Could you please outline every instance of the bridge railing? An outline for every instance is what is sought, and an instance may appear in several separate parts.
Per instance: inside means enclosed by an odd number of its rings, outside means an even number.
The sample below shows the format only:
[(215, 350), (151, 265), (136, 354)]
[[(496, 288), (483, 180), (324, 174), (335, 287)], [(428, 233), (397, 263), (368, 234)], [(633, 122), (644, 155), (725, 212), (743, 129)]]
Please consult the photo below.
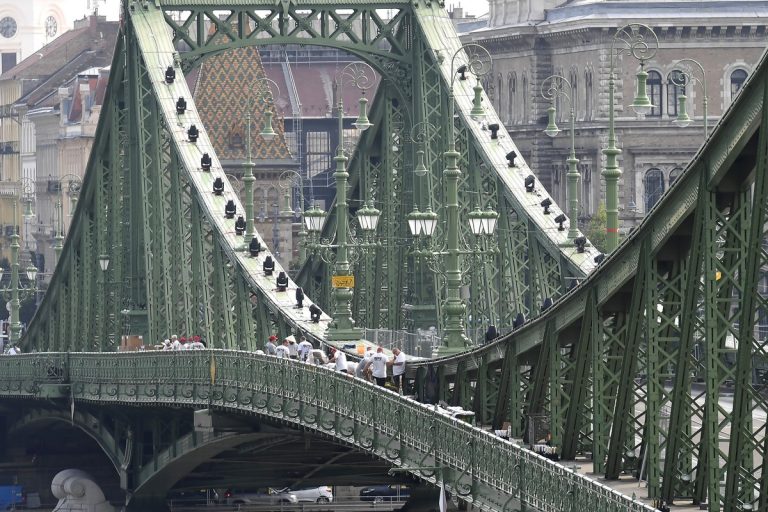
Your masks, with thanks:
[(488, 499), (489, 493), (508, 501), (489, 508), (512, 511), (515, 499), (544, 512), (561, 512), (565, 510), (589, 510), (597, 512), (653, 512), (652, 508), (481, 429), (444, 415), (440, 411), (348, 375), (300, 362), (247, 352), (215, 350), (201, 351), (116, 353), (36, 354), (0, 357), (0, 397), (37, 397), (36, 384), (60, 380), (67, 375), (74, 399), (96, 403), (120, 403), (198, 407), (214, 407), (234, 413), (254, 413), (327, 434), (377, 455), (399, 467), (440, 467), (430, 474), (414, 469), (414, 473), (433, 483), (444, 482), (449, 491), (469, 501)]
[(0, 395), (5, 394), (10, 390), (10, 384), (15, 382), (17, 391), (22, 391), (21, 384), (34, 387), (33, 385), (65, 383), (68, 378), (68, 353), (41, 353), (17, 356), (7, 355), (0, 355), (0, 367), (2, 371), (0, 375)]

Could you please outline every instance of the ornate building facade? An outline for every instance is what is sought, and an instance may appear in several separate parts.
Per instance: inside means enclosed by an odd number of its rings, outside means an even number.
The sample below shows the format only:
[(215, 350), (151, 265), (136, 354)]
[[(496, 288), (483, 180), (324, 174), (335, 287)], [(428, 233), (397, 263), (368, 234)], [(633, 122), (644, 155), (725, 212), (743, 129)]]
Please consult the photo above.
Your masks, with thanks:
[[(679, 62), (683, 59), (696, 59), (704, 66), (710, 131), (733, 100), (768, 43), (768, 2), (760, 0), (667, 1), (605, 0), (489, 0), (489, 26), (463, 34), (464, 42), (476, 42), (486, 47), (493, 57), (492, 73), (486, 77), (484, 85), (498, 113), (538, 177), (560, 204), (565, 204), (567, 159), (570, 148), (569, 105), (564, 99), (556, 103), (559, 127), (564, 131), (553, 139), (544, 134), (550, 102), (542, 97), (541, 84), (549, 76), (556, 73), (570, 80), (575, 116), (575, 144), (580, 174), (581, 221), (591, 218), (604, 200), (604, 183), (600, 174), (604, 159), (601, 150), (606, 145), (608, 128), (608, 90), (611, 49), (617, 28), (636, 21), (651, 26), (660, 45), (655, 56), (644, 65), (648, 75), (648, 94), (655, 107), (643, 118), (629, 108), (635, 93), (635, 77), (641, 66), (637, 60), (624, 56), (616, 59), (616, 128), (622, 172), (619, 191), (620, 216), (624, 228), (637, 224), (673, 182), (704, 141), (703, 122), (704, 87), (695, 80), (681, 87), (672, 82), (681, 70), (697, 75), (698, 71)], [(674, 125), (682, 93), (694, 123), (684, 129)]]
[(0, 2), (0, 73), (4, 73), (23, 60), (31, 55), (63, 33), (73, 28), (74, 20), (91, 13), (99, 7), (99, 0), (23, 0)]
[[(24, 262), (30, 251), (35, 252), (40, 270), (49, 270), (55, 260), (52, 248), (55, 230), (66, 230), (69, 223), (69, 197), (63, 201), (63, 212), (55, 213), (55, 206), (62, 192), (69, 192), (69, 181), (81, 179), (89, 155), (106, 83), (106, 69), (112, 59), (118, 28), (118, 22), (108, 22), (103, 16), (90, 16), (76, 22), (73, 29), (64, 33), (0, 75), (0, 226), (0, 253), (7, 254), (13, 229), (18, 229), (22, 239), (22, 257)], [(22, 205), (30, 201), (35, 213), (34, 219), (22, 218)]]

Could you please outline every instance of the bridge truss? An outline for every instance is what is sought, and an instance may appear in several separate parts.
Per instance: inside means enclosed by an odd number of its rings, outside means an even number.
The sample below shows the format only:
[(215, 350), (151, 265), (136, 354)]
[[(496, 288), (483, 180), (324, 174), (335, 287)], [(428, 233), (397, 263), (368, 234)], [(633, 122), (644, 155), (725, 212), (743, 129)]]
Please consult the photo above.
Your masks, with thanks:
[[(359, 259), (354, 312), (359, 325), (395, 329), (408, 325), (401, 304), (419, 305), (438, 318), (443, 286), (407, 248), (405, 215), (415, 203), (441, 207), (444, 196), (440, 175), (447, 123), (454, 122), (462, 158), (461, 209), (466, 212), (477, 196), (500, 213), (499, 254), (475, 263), (468, 279), (471, 318), (509, 326), (518, 312), (533, 317), (546, 297), (555, 299), (555, 307), (498, 342), (464, 355), (412, 364), (410, 370), (422, 401), (444, 400), (474, 409), (483, 424), (511, 424), (514, 435), (522, 435), (529, 415), (548, 415), (554, 442), (566, 457), (589, 453), (597, 470), (612, 479), (631, 471), (648, 481), (650, 496), (669, 500), (691, 498), (715, 510), (739, 511), (747, 504), (768, 509), (765, 421), (766, 399), (759, 384), (766, 357), (765, 314), (766, 136), (763, 127), (767, 69), (763, 61), (700, 153), (633, 235), (594, 273), (594, 248), (582, 253), (564, 245), (566, 235), (538, 205), (548, 195), (540, 186), (529, 194), (522, 183), (531, 171), (524, 162), (510, 169), (504, 155), (517, 148), (507, 135), (496, 142), (470, 115), (473, 83), (455, 82), (457, 119), (445, 120), (451, 57), (461, 46), (441, 5), (431, 2), (368, 2), (339, 5), (321, 2), (218, 2), (198, 0), (126, 1), (123, 28), (113, 62), (109, 88), (75, 218), (48, 292), (23, 341), (28, 349), (44, 351), (115, 351), (123, 333), (140, 333), (153, 343), (171, 332), (201, 333), (216, 349), (256, 350), (270, 333), (299, 331), (324, 342), (329, 316), (315, 324), (259, 270), (265, 254), (251, 259), (223, 209), (229, 199), (242, 211), (240, 200), (229, 188), (220, 196), (211, 193), (214, 178), (226, 180), (184, 80), (164, 83), (164, 69), (189, 70), (207, 56), (238, 47), (267, 44), (319, 44), (344, 49), (373, 65), (383, 80), (372, 109), (373, 128), (366, 131), (350, 163), (354, 197), (371, 187), (382, 215), (383, 243), (371, 260)], [(432, 179), (429, 188), (413, 183), (410, 127), (425, 120), (436, 130), (425, 151)], [(320, 304), (328, 303), (328, 269), (318, 261), (308, 262), (298, 279)], [(199, 158), (205, 151), (214, 158), (211, 172), (202, 171)], [(586, 277), (581, 286), (566, 293), (566, 277)], [(189, 142), (185, 131), (194, 123), (202, 132), (196, 143)], [(177, 116), (175, 101), (185, 97), (190, 108)], [(733, 387), (733, 406), (724, 405), (727, 385)], [(108, 271), (100, 271), (99, 255), (110, 256)], [(366, 168), (374, 181), (361, 183)], [(486, 123), (500, 122), (491, 111)]]

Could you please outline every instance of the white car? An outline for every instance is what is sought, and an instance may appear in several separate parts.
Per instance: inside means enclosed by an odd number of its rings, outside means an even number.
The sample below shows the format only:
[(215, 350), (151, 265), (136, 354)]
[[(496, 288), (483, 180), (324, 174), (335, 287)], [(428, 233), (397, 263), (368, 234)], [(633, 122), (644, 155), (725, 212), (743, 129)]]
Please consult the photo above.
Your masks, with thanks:
[(263, 492), (235, 492), (227, 491), (224, 495), (227, 505), (240, 505), (279, 504), (294, 504), (298, 503), (298, 499), (295, 494), (281, 491), (275, 491), (271, 489), (267, 493)]
[(321, 486), (319, 487), (296, 490), (290, 490), (284, 491), (296, 496), (299, 502), (324, 503), (329, 503), (333, 502), (333, 497), (332, 488), (329, 486)]

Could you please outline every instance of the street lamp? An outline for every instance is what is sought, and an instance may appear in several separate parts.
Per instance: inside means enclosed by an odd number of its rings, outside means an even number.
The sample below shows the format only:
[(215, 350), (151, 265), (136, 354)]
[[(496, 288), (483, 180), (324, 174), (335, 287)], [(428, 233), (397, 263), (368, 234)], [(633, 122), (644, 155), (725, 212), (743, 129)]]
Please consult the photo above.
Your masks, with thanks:
[(55, 212), (56, 222), (53, 248), (55, 257), (54, 268), (57, 264), (63, 249), (64, 234), (63, 211), (63, 207), (61, 199), (57, 199), (55, 206)]
[[(333, 305), (332, 320), (329, 326), (328, 339), (336, 341), (349, 341), (359, 339), (362, 333), (360, 329), (355, 327), (351, 309), (351, 302), (353, 297), (354, 277), (351, 273), (349, 249), (365, 249), (374, 245), (370, 240), (376, 230), (380, 213), (369, 200), (357, 212), (356, 217), (359, 225), (365, 236), (365, 241), (361, 243), (354, 241), (349, 233), (347, 189), (349, 175), (345, 166), (348, 159), (344, 154), (343, 103), (341, 91), (344, 85), (352, 85), (361, 91), (358, 119), (352, 124), (357, 130), (363, 131), (372, 126), (366, 114), (367, 100), (364, 95), (374, 84), (375, 72), (368, 64), (358, 61), (347, 64), (334, 79), (334, 91), (337, 103), (339, 142), (334, 160), (337, 164), (334, 176), (336, 183), (336, 215), (335, 244), (316, 241), (321, 230), (325, 213), (314, 205), (304, 214), (306, 226), (310, 233), (310, 242), (307, 246), (328, 263), (333, 263), (332, 292)], [(335, 255), (331, 255), (330, 249), (335, 249)]]
[[(295, 215), (299, 217), (300, 221), (300, 225), (298, 234), (299, 240), (299, 265), (303, 264), (306, 258), (306, 241), (307, 232), (305, 228), (305, 223), (301, 217), (304, 211), (304, 184), (302, 176), (297, 172), (293, 170), (287, 170), (280, 174), (279, 180), (281, 183), (288, 182), (285, 186), (287, 196), (286, 205), (286, 214), (290, 213), (291, 216)], [(297, 212), (293, 211), (290, 194), (293, 187), (297, 187), (299, 191), (298, 197), (299, 201), (299, 207)], [(309, 180), (310, 192), (310, 197), (314, 197), (312, 179)]]
[(34, 180), (28, 177), (22, 177), (20, 181), (20, 199), (25, 207), (22, 215), (24, 219), (24, 256), (29, 255), (30, 247), (29, 248), (30, 233), (30, 229), (29, 225), (32, 219), (35, 215), (33, 204), (35, 200), (36, 184)]
[[(245, 170), (242, 180), (245, 198), (244, 199), (245, 219), (244, 242), (237, 250), (247, 250), (250, 244), (255, 237), (254, 216), (253, 186), (255, 179), (254, 172), (255, 164), (252, 158), (251, 113), (254, 103), (252, 99), (246, 112), (246, 143), (247, 159), (243, 166)], [(268, 108), (264, 113), (264, 124), (259, 135), (266, 141), (272, 141), (277, 134), (272, 127), (272, 111)], [(274, 87), (277, 93), (273, 98), (279, 97), (280, 91), (279, 86), (271, 79), (264, 77), (256, 81), (259, 85), (266, 84), (266, 88), (258, 87), (259, 100), (266, 101), (268, 93), (272, 93), (271, 88)]]
[[(418, 178), (427, 176), (427, 191), (431, 190), (431, 175), (425, 164), (425, 143), (430, 134), (434, 134), (437, 130), (432, 124), (426, 121), (422, 121), (412, 126), (410, 137), (412, 141), (416, 143), (416, 164), (414, 168), (414, 175)], [(437, 225), (438, 217), (436, 213), (432, 211), (429, 203), (424, 206), (424, 211), (422, 212), (418, 204), (414, 200), (414, 210), (407, 217), (408, 226), (412, 235), (417, 237), (421, 235), (430, 236), (433, 234)], [(418, 254), (417, 250), (414, 254)]]
[[(637, 83), (636, 96), (631, 106), (639, 115), (644, 115), (650, 112), (653, 107), (646, 93), (647, 74), (644, 70), (645, 62), (654, 56), (658, 48), (658, 39), (652, 29), (646, 25), (637, 23), (631, 23), (619, 28), (614, 35), (611, 46), (609, 81), (609, 130), (607, 146), (602, 151), (606, 158), (604, 168), (601, 173), (606, 183), (606, 252), (610, 252), (615, 249), (618, 244), (618, 182), (622, 173), (617, 164), (617, 157), (621, 154), (621, 150), (616, 147), (614, 98), (615, 92), (615, 60), (618, 56), (626, 54), (640, 61), (640, 70), (637, 74)], [(622, 45), (616, 49), (617, 42)]]
[(64, 183), (66, 180), (66, 192), (69, 199), (69, 207), (68, 216), (73, 217), (76, 208), (82, 186), (82, 179), (79, 175), (73, 174), (65, 174), (59, 178), (60, 188), (62, 195), (64, 192)]
[[(697, 82), (702, 86), (703, 92), (703, 123), (705, 139), (708, 137), (708, 98), (706, 80), (706, 74), (702, 64), (698, 60), (687, 58), (679, 60), (678, 64), (687, 64), (696, 66), (701, 73), (700, 77), (693, 74), (692, 70), (683, 69), (677, 74), (673, 74), (671, 79), (674, 86), (686, 87), (689, 82)], [(678, 117), (672, 122), (677, 126), (684, 128), (691, 124), (692, 120), (688, 115), (686, 101), (688, 97), (684, 94), (678, 94)]]
[(568, 91), (573, 91), (572, 85), (565, 77), (558, 75), (551, 75), (542, 82), (541, 91), (542, 96), (551, 102), (548, 112), (548, 125), (544, 132), (550, 137), (555, 137), (560, 131), (556, 124), (556, 98), (563, 97), (568, 101), (570, 109), (570, 133), (571, 137), (570, 154), (566, 161), (568, 165), (567, 180), (567, 196), (568, 211), (570, 220), (568, 234), (569, 242), (579, 236), (577, 221), (579, 205), (578, 196), (578, 185), (580, 177), (577, 166), (579, 161), (575, 155), (575, 117), (573, 99)]
[[(13, 233), (11, 237), (11, 278), (10, 287), (2, 290), (5, 292), (11, 292), (11, 297), (9, 310), (10, 314), (10, 336), (9, 340), (11, 346), (16, 346), (20, 340), (22, 327), (19, 319), (20, 303), (20, 294), (25, 291), (31, 290), (34, 294), (35, 280), (37, 273), (37, 268), (30, 264), (26, 270), (26, 276), (33, 284), (32, 289), (21, 288), (19, 277), (19, 238), (17, 223), (17, 202), (14, 200), (13, 205), (14, 216)], [(0, 268), (0, 280), (4, 271)]]
[[(469, 43), (460, 48), (452, 55), (447, 119), (448, 131), (447, 137), (448, 147), (443, 154), (446, 164), (443, 174), (446, 194), (444, 207), (447, 231), (444, 245), (435, 250), (432, 244), (432, 236), (436, 229), (438, 216), (427, 207), (425, 212), (419, 212), (417, 208), (408, 216), (408, 225), (412, 235), (426, 239), (430, 247), (427, 251), (415, 251), (415, 255), (425, 255), (430, 258), (442, 257), (443, 270), (446, 280), (446, 298), (443, 309), (445, 316), (442, 345), (438, 351), (440, 356), (464, 350), (469, 344), (464, 327), (466, 308), (460, 294), (460, 290), (462, 279), (461, 256), (467, 254), (476, 254), (482, 252), (479, 247), (474, 250), (468, 250), (460, 248), (458, 189), (458, 184), (462, 173), (458, 166), (458, 159), (460, 155), (456, 149), (454, 130), (454, 84), (457, 78), (462, 81), (468, 79), (467, 73), (474, 75), (478, 82), (473, 88), (473, 106), (470, 116), (476, 120), (484, 116), (481, 104), (482, 96), (480, 77), (490, 72), (491, 57), (487, 50), (480, 45)], [(478, 206), (468, 214), (469, 228), (475, 236), (490, 236), (494, 232), (498, 214), (489, 208), (483, 211)], [(414, 171), (417, 175), (428, 173), (421, 159), (423, 155), (417, 153), (419, 161)], [(456, 68), (456, 59), (461, 54), (467, 62)]]

